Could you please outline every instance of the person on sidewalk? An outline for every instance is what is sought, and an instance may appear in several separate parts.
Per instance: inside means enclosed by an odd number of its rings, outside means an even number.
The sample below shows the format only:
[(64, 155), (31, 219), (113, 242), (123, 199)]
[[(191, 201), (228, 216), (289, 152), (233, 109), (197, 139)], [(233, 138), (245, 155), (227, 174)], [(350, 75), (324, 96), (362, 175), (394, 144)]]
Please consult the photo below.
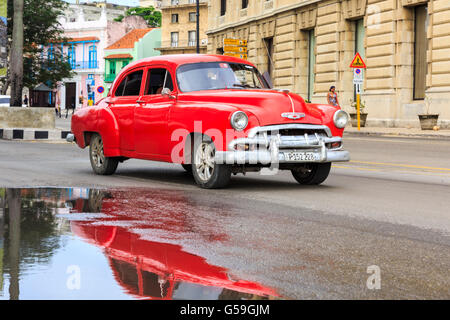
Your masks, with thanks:
[(73, 101), (70, 106), (69, 105), (66, 109), (66, 119), (67, 119), (69, 111), (69, 109), (72, 109), (72, 115), (74, 114), (75, 108), (75, 97), (73, 97)]
[(25, 106), (25, 107), (29, 107), (29, 100), (26, 94), (23, 101), (23, 102)]
[(335, 106), (339, 106), (339, 102), (338, 100), (337, 93), (335, 91), (335, 86), (331, 86), (328, 94), (327, 97), (328, 104)]

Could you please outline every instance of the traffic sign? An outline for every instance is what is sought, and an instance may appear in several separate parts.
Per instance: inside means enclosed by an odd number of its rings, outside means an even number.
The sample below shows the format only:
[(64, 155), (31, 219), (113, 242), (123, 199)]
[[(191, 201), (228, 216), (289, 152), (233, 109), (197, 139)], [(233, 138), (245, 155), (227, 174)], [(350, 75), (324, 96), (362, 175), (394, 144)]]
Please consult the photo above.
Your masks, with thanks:
[(240, 46), (247, 46), (247, 40), (239, 39), (235, 39), (225, 38), (223, 41), (223, 45), (225, 46), (229, 45)]
[(101, 94), (104, 92), (104, 87), (103, 86), (99, 86), (97, 89), (97, 92)]
[(356, 54), (350, 66), (350, 68), (361, 68), (365, 69), (366, 67), (366, 65), (359, 53), (356, 53)]
[(353, 84), (363, 84), (363, 70), (359, 68), (355, 68), (354, 71)]
[(224, 52), (231, 53), (235, 52), (238, 53), (247, 53), (247, 47), (237, 46), (224, 46)]
[(246, 54), (233, 53), (229, 53), (225, 52), (224, 54), (225, 56), (229, 56), (238, 58), (245, 59), (245, 60), (248, 59), (248, 55)]

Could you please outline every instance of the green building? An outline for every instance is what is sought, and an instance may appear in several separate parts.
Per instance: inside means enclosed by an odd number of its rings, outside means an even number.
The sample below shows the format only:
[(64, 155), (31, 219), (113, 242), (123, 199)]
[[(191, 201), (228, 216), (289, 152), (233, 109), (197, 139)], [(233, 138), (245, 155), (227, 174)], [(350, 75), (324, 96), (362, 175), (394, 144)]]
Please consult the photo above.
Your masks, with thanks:
[(161, 43), (161, 28), (148, 28), (146, 29), (135, 29), (126, 34), (126, 35), (104, 50), (105, 54), (105, 74), (104, 79), (105, 87), (105, 91), (104, 95), (106, 96), (114, 80), (123, 68), (131, 62), (145, 58), (160, 55), (160, 51), (155, 50)]

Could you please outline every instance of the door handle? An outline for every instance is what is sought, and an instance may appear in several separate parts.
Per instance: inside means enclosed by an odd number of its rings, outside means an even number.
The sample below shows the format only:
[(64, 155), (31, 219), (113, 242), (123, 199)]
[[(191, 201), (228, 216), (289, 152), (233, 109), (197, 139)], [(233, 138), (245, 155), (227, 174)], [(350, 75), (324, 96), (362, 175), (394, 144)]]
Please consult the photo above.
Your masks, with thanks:
[(136, 103), (141, 104), (141, 103), (145, 103), (145, 101), (141, 100), (137, 100)]

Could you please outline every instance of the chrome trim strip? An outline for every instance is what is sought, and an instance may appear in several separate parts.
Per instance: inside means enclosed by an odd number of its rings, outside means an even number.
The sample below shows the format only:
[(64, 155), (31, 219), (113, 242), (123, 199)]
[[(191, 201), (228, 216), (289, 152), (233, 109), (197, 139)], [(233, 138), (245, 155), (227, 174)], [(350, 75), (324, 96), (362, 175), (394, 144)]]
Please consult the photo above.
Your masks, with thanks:
[(284, 152), (288, 152), (288, 149), (283, 152), (273, 153), (268, 150), (246, 151), (216, 151), (215, 158), (216, 163), (221, 164), (226, 164), (231, 165), (235, 164), (239, 165), (248, 164), (266, 164), (266, 165), (274, 163), (313, 163), (336, 162), (345, 162), (350, 160), (350, 156), (349, 152), (344, 150), (336, 151), (326, 151), (321, 151), (319, 160), (311, 161), (286, 161), (284, 157)]
[(277, 131), (285, 129), (297, 129), (318, 130), (323, 130), (326, 132), (327, 136), (331, 138), (332, 136), (331, 131), (328, 126), (323, 125), (301, 124), (284, 124), (280, 125), (276, 125), (266, 126), (255, 127), (249, 130), (248, 137), (251, 138), (255, 137), (259, 132)]
[[(325, 144), (331, 143), (342, 142), (342, 137), (331, 137), (333, 138), (322, 137), (317, 134), (313, 136), (306, 135), (304, 136), (281, 136), (279, 135), (275, 136), (278, 141), (278, 148), (282, 149), (291, 148), (322, 148), (322, 142)], [(266, 137), (244, 138), (239, 138), (234, 140), (229, 143), (228, 148), (230, 150), (235, 150), (236, 145), (241, 144), (255, 145), (267, 147), (271, 145), (271, 141), (276, 140), (271, 137), (264, 136)]]

